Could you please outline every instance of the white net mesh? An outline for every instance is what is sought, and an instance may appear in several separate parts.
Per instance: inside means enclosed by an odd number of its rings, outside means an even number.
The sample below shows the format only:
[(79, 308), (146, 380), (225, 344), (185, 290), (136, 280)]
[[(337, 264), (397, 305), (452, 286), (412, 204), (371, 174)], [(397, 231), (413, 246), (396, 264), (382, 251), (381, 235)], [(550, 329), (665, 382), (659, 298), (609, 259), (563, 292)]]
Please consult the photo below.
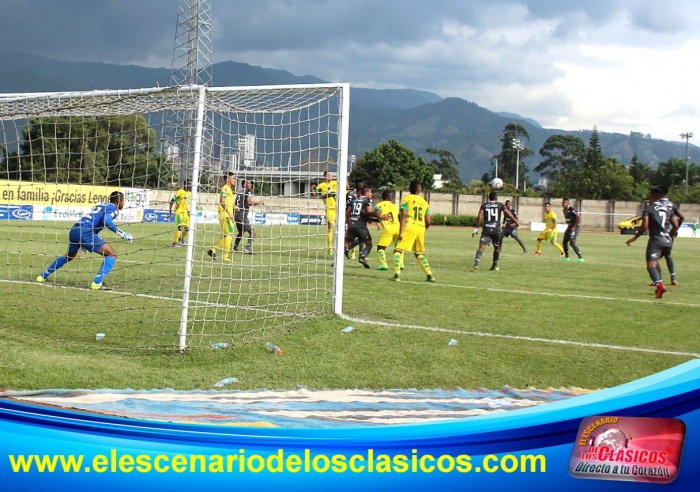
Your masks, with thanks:
[[(326, 85), (267, 88), (212, 88), (205, 91), (200, 140), (196, 139), (200, 89), (192, 87), (54, 94), (0, 95), (0, 259), (0, 292), (5, 300), (0, 323), (38, 337), (59, 337), (110, 348), (181, 347), (181, 328), (186, 328), (186, 345), (192, 349), (218, 343), (238, 344), (267, 337), (294, 327), (301, 319), (330, 312), (334, 281), (323, 202), (310, 194), (326, 169), (334, 170), (344, 158), (341, 127), (343, 86)], [(126, 200), (116, 225), (135, 236), (133, 243), (125, 243), (106, 228), (99, 235), (119, 253), (115, 267), (102, 282), (111, 291), (93, 291), (89, 287), (105, 261), (101, 255), (80, 250), (74, 260), (45, 275), (54, 260), (66, 254), (71, 227), (97, 203), (106, 202), (112, 191), (124, 192)], [(237, 179), (234, 192), (239, 195), (246, 181), (251, 181), (249, 220), (254, 236), (244, 227), (238, 252), (223, 251), (224, 226), (219, 215), (220, 191), (230, 171)], [(192, 180), (192, 205), (184, 205), (190, 214), (178, 214), (178, 202), (170, 203), (186, 179)], [(38, 275), (48, 276), (45, 283), (37, 282)], [(234, 221), (243, 226), (240, 211)], [(232, 241), (235, 245), (237, 230), (234, 224)], [(207, 252), (216, 251), (215, 261)]]

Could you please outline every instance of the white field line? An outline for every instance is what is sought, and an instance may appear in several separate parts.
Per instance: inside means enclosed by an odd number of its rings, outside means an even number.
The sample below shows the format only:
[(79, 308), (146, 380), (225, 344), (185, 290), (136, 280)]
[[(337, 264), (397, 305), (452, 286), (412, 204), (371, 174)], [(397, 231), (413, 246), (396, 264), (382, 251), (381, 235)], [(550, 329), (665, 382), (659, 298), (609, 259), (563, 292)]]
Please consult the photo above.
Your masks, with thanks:
[[(292, 316), (296, 314), (288, 313), (261, 308), (247, 306), (226, 304), (194, 300), (190, 299), (190, 303), (210, 307), (218, 307), (230, 309), (237, 309), (249, 311), (258, 311), (280, 316)], [(108, 291), (93, 291), (98, 294), (110, 294), (135, 297), (173, 302), (181, 304), (183, 299), (168, 297), (147, 294), (110, 290)], [(0, 283), (29, 285), (44, 288), (55, 288), (80, 291), (85, 292), (88, 288), (73, 286), (59, 285), (48, 283), (41, 283), (25, 281), (0, 279)]]
[[(573, 298), (608, 301), (638, 303), (662, 305), (670, 305), (696, 308), (700, 308), (700, 304), (696, 304), (673, 302), (669, 302), (664, 300), (650, 299), (622, 298), (617, 297), (597, 296), (581, 294), (567, 294), (548, 292), (538, 292), (522, 290), (496, 288), (490, 287), (447, 284), (443, 284), (438, 282), (429, 284), (431, 288), (443, 287), (461, 289), (486, 291), (490, 292), (516, 294), (538, 296), (544, 296), (566, 298)], [(387, 280), (371, 277), (363, 277), (360, 275), (351, 275), (354, 277), (369, 280), (380, 280), (384, 282)], [(421, 285), (429, 285), (425, 282), (407, 281), (402, 280), (402, 283)], [(653, 289), (649, 289), (650, 294)]]
[(589, 348), (597, 348), (626, 351), (649, 353), (700, 358), (700, 354), (689, 352), (683, 352), (614, 345), (554, 339), (483, 332), (458, 330), (427, 326), (383, 322), (370, 320), (341, 314), (341, 318), (352, 322), (391, 328), (403, 328), (436, 332), (483, 337), (527, 341), (533, 342), (577, 346)]

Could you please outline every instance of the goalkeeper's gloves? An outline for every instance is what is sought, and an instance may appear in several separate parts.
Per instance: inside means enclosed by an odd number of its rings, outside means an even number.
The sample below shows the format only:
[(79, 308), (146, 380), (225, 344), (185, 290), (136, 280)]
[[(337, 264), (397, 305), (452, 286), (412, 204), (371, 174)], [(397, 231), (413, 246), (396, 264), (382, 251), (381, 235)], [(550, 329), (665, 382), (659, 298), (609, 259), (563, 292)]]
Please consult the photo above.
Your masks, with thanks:
[(475, 237), (478, 233), (478, 228), (474, 228), (474, 229), (472, 233), (472, 237)]
[(120, 229), (118, 229), (117, 234), (120, 238), (130, 243), (131, 242), (133, 241), (133, 237), (130, 233), (123, 231)]

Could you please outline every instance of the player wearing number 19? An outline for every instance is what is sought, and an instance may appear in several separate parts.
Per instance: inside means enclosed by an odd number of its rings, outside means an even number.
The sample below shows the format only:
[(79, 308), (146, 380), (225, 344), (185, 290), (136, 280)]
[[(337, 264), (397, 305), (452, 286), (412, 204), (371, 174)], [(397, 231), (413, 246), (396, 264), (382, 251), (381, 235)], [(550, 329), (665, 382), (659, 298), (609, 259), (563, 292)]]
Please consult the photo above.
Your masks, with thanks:
[(493, 243), (494, 250), (491, 271), (499, 271), (498, 264), (502, 242), (501, 225), (504, 213), (509, 220), (513, 227), (517, 228), (519, 224), (516, 218), (504, 204), (497, 201), (497, 192), (492, 190), (489, 194), (489, 201), (481, 205), (477, 217), (476, 227), (474, 233), (478, 232), (478, 228), (483, 224), (483, 227), (479, 242), (479, 246), (476, 253), (473, 267), (470, 270), (475, 273), (479, 268), (481, 257), (485, 249), (489, 242)]
[(394, 252), (394, 281), (401, 281), (400, 273), (403, 255), (403, 251), (413, 251), (417, 261), (426, 275), (426, 280), (430, 282), (436, 281), (432, 274), (428, 261), (423, 254), (425, 250), (425, 233), (431, 224), (430, 210), (428, 202), (420, 196), (422, 185), (418, 179), (410, 182), (410, 194), (403, 198), (399, 208), (399, 234)]
[(69, 233), (69, 244), (67, 254), (59, 257), (40, 275), (36, 278), (36, 282), (45, 283), (51, 274), (75, 258), (80, 248), (102, 255), (104, 260), (98, 273), (89, 287), (93, 290), (106, 290), (103, 281), (116, 264), (117, 255), (113, 248), (98, 235), (105, 227), (126, 241), (131, 242), (134, 236), (123, 231), (115, 225), (114, 221), (124, 206), (124, 196), (122, 192), (115, 191), (110, 194), (109, 203), (97, 204), (92, 210), (73, 225)]

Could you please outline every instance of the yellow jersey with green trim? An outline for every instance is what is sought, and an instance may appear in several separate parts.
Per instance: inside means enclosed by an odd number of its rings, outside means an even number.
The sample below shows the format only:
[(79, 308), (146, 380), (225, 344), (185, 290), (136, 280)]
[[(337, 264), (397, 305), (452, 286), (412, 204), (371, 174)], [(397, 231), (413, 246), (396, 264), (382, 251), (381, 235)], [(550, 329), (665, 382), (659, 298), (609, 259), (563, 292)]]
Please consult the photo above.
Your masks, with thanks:
[(556, 222), (557, 216), (555, 212), (553, 211), (552, 211), (544, 213), (545, 230), (556, 230)]
[(189, 204), (191, 196), (191, 192), (187, 191), (183, 189), (179, 189), (176, 193), (172, 200), (175, 204), (175, 213), (178, 214), (188, 213), (189, 209)]
[(393, 202), (389, 201), (382, 201), (375, 205), (374, 209), (378, 212), (379, 215), (390, 215), (392, 218), (385, 220), (380, 218), (380, 222), (383, 228), (391, 230), (394, 229), (398, 230), (399, 226), (399, 209)]
[[(232, 189), (227, 183), (220, 189), (220, 199), (224, 199), (228, 210), (232, 215), (234, 212), (234, 204), (235, 194)], [(228, 217), (228, 215), (223, 207), (219, 201), (218, 211), (220, 217)]]
[(430, 213), (429, 205), (427, 201), (419, 195), (410, 194), (402, 199), (401, 204), (399, 208), (406, 211), (406, 218), (404, 228), (404, 230), (425, 230), (425, 216)]
[(328, 197), (323, 199), (326, 209), (336, 209), (336, 201), (335, 197), (337, 192), (337, 181), (333, 180), (332, 181), (319, 183), (315, 191), (321, 195), (328, 195)]

